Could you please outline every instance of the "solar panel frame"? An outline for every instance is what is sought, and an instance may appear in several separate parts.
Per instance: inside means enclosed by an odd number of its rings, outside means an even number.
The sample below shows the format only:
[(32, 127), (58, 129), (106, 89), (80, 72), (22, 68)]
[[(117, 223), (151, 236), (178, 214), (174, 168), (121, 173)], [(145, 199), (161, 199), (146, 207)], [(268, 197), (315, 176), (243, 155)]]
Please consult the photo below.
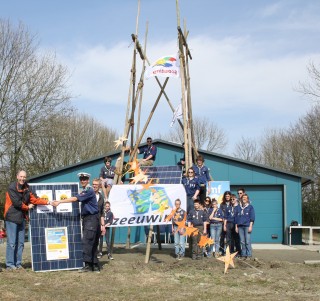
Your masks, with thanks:
[[(57, 212), (55, 208), (52, 213), (37, 213), (36, 206), (33, 210), (29, 210), (30, 224), (29, 222), (30, 232), (32, 270), (38, 272), (43, 271), (69, 270), (83, 268), (82, 237), (82, 233), (80, 213), (80, 207), (78, 202), (72, 202), (72, 212)], [(68, 237), (69, 259), (47, 260), (46, 253), (46, 249), (45, 228), (59, 228), (62, 227), (67, 227)], [(40, 183), (30, 183), (31, 190), (35, 192), (38, 190), (52, 190), (54, 200), (56, 197), (55, 190), (71, 190), (71, 196), (76, 195), (79, 191), (79, 183), (50, 183), (46, 184)]]
[(142, 166), (140, 167), (143, 172), (146, 172), (144, 173), (150, 177), (147, 179), (154, 179), (155, 182), (159, 184), (180, 184), (182, 179), (182, 170), (180, 166), (176, 165), (177, 166)]

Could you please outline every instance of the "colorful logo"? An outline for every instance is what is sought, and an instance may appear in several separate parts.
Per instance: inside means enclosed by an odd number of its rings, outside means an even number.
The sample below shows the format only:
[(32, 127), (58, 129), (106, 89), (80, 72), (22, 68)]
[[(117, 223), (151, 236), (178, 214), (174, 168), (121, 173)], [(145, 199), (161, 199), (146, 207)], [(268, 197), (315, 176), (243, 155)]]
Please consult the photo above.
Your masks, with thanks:
[(136, 214), (144, 214), (150, 211), (148, 210), (154, 211), (163, 209), (167, 209), (172, 207), (172, 203), (166, 192), (164, 187), (154, 187), (154, 188), (138, 190), (128, 190), (127, 194), (133, 206), (134, 212)]
[(176, 62), (176, 58), (168, 56), (169, 57), (164, 57), (158, 60), (154, 63), (153, 67), (158, 66), (168, 67), (172, 67), (174, 62)]

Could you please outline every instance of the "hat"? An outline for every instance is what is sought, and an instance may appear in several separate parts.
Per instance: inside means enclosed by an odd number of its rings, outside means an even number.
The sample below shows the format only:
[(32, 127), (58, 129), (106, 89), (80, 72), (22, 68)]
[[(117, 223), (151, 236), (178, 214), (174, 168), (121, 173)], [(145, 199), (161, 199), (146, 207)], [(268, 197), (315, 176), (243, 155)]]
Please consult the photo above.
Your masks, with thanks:
[(90, 174), (85, 172), (81, 172), (76, 175), (80, 178), (90, 178)]

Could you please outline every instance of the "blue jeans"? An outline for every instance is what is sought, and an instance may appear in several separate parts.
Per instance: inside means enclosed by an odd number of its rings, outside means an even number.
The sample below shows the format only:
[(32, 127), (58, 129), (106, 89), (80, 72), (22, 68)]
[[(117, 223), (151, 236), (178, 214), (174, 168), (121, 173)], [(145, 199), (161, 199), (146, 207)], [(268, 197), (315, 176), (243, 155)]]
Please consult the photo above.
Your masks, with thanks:
[(25, 231), (25, 219), (21, 224), (17, 224), (9, 221), (6, 221), (7, 242), (6, 253), (6, 266), (9, 267), (17, 267), (21, 266), (22, 260), (22, 255), (24, 247)]
[(210, 224), (210, 238), (214, 240), (214, 244), (212, 244), (210, 249), (210, 253), (215, 252), (219, 252), (220, 246), (220, 237), (222, 230), (222, 223), (217, 223), (213, 224)]
[(241, 256), (244, 257), (250, 257), (252, 256), (251, 237), (251, 233), (248, 232), (249, 227), (243, 226), (238, 226), (238, 230), (240, 238), (241, 250)]
[(186, 237), (179, 233), (178, 228), (178, 226), (174, 226), (174, 238), (175, 254), (177, 255), (184, 256), (185, 254), (185, 245)]

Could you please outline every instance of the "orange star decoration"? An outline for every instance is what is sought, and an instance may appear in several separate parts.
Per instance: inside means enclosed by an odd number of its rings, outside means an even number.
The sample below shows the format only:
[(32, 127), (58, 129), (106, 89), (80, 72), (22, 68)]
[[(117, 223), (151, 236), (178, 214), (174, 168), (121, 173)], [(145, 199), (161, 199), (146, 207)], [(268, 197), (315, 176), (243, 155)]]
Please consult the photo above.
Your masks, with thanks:
[(148, 183), (144, 184), (142, 184), (143, 189), (147, 190), (153, 185), (152, 180), (154, 179), (150, 179)]
[(176, 211), (176, 208), (172, 210), (170, 214), (166, 217), (164, 221), (167, 222), (169, 222), (173, 217)]
[(148, 180), (148, 177), (150, 176), (146, 175), (145, 174), (143, 171), (140, 171), (138, 174), (131, 178), (129, 179), (133, 180), (129, 183), (137, 184), (139, 182), (145, 182), (145, 184)]
[(187, 228), (186, 223), (186, 214), (184, 218), (182, 221), (178, 222), (179, 221), (175, 222), (178, 227), (178, 230), (186, 229)]
[(206, 247), (204, 246), (209, 245), (213, 244), (213, 240), (212, 239), (207, 237), (207, 235), (201, 235), (201, 237), (199, 243), (198, 242), (199, 247)]
[(187, 235), (189, 236), (193, 236), (198, 235), (199, 231), (198, 229), (193, 227), (194, 226), (189, 226), (191, 227), (186, 227), (186, 231), (183, 235), (183, 236)]
[(120, 145), (122, 145), (124, 141), (129, 140), (124, 136), (120, 137), (118, 138), (120, 139), (113, 141), (115, 142), (115, 146), (116, 150)]
[(225, 268), (224, 273), (225, 275), (227, 271), (229, 267), (230, 264), (233, 268), (235, 267), (234, 264), (233, 259), (236, 255), (239, 252), (236, 252), (232, 254), (230, 254), (229, 245), (226, 250), (226, 255), (222, 257), (216, 258), (219, 260), (225, 263)]
[(135, 175), (139, 173), (140, 169), (138, 164), (138, 160), (136, 159), (135, 158), (132, 162), (128, 162), (127, 165), (130, 166), (128, 170), (128, 172), (133, 171), (134, 171)]

